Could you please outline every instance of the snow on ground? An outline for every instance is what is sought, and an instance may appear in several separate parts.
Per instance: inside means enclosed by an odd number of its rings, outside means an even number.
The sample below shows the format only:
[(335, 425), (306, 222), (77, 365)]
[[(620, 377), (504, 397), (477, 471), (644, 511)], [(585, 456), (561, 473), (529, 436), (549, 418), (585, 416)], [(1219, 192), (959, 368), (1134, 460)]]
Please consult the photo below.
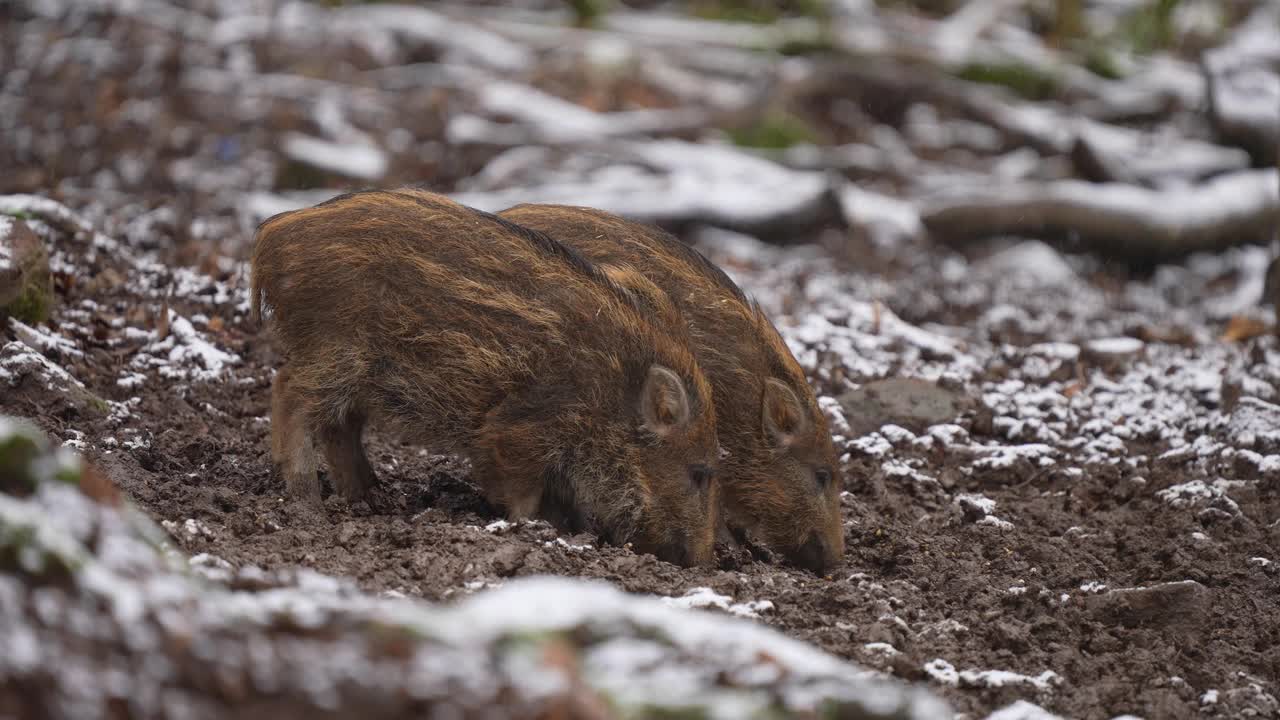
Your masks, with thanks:
[(59, 334), (54, 333), (42, 325), (38, 328), (34, 328), (25, 324), (14, 318), (9, 318), (9, 323), (19, 340), (36, 350), (45, 353), (72, 358), (83, 356), (83, 352), (77, 348), (75, 342)]
[(169, 334), (164, 339), (157, 339), (147, 344), (131, 363), (131, 367), (157, 370), (161, 377), (172, 379), (212, 380), (218, 378), (227, 367), (240, 363), (239, 357), (218, 348), (192, 326), (189, 320), (169, 309)]
[(774, 604), (768, 600), (759, 600), (740, 603), (733, 602), (731, 597), (717, 593), (711, 589), (706, 587), (692, 588), (680, 597), (664, 597), (661, 601), (672, 607), (687, 608), (718, 608), (736, 616), (752, 618), (759, 617), (760, 613), (774, 609)]
[(1035, 677), (1005, 670), (965, 670), (957, 671), (952, 664), (942, 659), (936, 659), (925, 666), (925, 672), (939, 682), (949, 685), (957, 685), (996, 687), (1017, 684), (1026, 684), (1043, 691), (1050, 690), (1062, 681), (1056, 672), (1046, 670)]
[[(0, 210), (34, 215), (53, 223), (62, 230), (91, 235), (102, 248), (119, 248), (118, 258), (130, 264), (130, 288), (141, 295), (157, 298), (172, 296), (217, 307), (231, 306), (238, 314), (248, 314), (248, 293), (241, 287), (230, 287), (190, 268), (173, 268), (127, 251), (114, 240), (94, 230), (91, 223), (72, 210), (51, 200), (34, 196), (0, 196)], [(130, 326), (122, 316), (111, 317), (109, 324), (121, 333), (108, 343), (145, 342), (116, 382), (119, 387), (130, 390), (145, 384), (149, 372), (167, 380), (213, 381), (242, 361), (235, 353), (222, 349), (188, 319), (171, 308), (167, 312), (167, 331), (162, 338), (156, 330)], [(45, 326), (33, 327), (11, 318), (9, 324), (20, 343), (8, 343), (0, 353), (0, 378), (14, 383), (19, 375), (34, 373), (52, 387), (84, 386), (58, 363), (84, 357), (84, 341), (93, 339), (93, 332), (83, 323), (112, 314), (88, 300), (86, 306), (62, 310), (62, 316), (79, 319), (80, 323), (62, 322), (58, 332)], [(75, 272), (79, 263), (94, 263), (93, 255), (85, 255), (65, 269)], [(207, 316), (194, 315), (207, 326)]]
[[(12, 260), (9, 247), (7, 243), (0, 243), (0, 272), (9, 270), (11, 265)], [(0, 238), (4, 238), (8, 236), (14, 224), (14, 219), (6, 215), (0, 214)]]
[(24, 343), (12, 340), (0, 347), (0, 380), (5, 380), (11, 385), (16, 385), (24, 377), (31, 374), (48, 389), (66, 392), (74, 388), (83, 389), (83, 384), (59, 365)]
[(282, 150), (288, 157), (315, 167), (367, 182), (377, 181), (386, 173), (389, 160), (386, 154), (379, 148), (365, 144), (337, 143), (296, 133), (289, 133), (283, 139)]

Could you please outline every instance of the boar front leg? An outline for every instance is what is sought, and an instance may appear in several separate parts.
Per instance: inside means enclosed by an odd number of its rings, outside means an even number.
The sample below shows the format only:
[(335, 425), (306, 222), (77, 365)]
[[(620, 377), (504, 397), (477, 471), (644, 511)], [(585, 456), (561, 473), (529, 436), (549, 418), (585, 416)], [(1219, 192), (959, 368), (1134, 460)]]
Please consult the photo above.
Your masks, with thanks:
[(363, 416), (351, 412), (341, 424), (327, 428), (320, 434), (335, 490), (349, 502), (355, 502), (367, 498), (370, 491), (377, 483), (377, 477), (364, 451), (362, 440), (362, 433), (365, 420)]
[(515, 520), (539, 516), (543, 493), (542, 468), (531, 440), (536, 428), (515, 426), (502, 422), (499, 408), (489, 412), (471, 454), (473, 477), (490, 503), (504, 507), (509, 518)]
[(305, 404), (290, 386), (290, 370), (286, 367), (279, 370), (273, 382), (271, 424), (272, 458), (273, 464), (284, 478), (288, 496), (318, 504), (322, 501), (321, 487), (317, 473), (317, 459), (311, 432), (306, 420)]

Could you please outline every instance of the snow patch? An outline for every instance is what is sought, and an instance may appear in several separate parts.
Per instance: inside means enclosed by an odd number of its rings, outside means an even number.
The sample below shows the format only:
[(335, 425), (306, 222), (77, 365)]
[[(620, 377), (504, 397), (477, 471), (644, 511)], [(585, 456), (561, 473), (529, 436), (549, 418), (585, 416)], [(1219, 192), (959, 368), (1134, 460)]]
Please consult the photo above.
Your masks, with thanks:
[(194, 327), (189, 320), (169, 309), (169, 335), (161, 340), (154, 340), (155, 332), (147, 334), (153, 340), (130, 362), (133, 367), (141, 369), (156, 368), (161, 376), (171, 379), (187, 379), (201, 381), (211, 381), (219, 378), (229, 366), (237, 365), (242, 361), (237, 355), (219, 349)]
[(491, 533), (501, 534), (513, 528), (517, 527), (518, 523), (509, 521), (504, 519), (500, 519), (490, 523), (484, 527), (484, 531)]
[(1062, 678), (1055, 672), (1047, 670), (1036, 676), (1030, 676), (1006, 670), (969, 670), (957, 671), (951, 663), (939, 658), (929, 662), (924, 667), (926, 674), (942, 684), (958, 687), (979, 687), (996, 688), (1014, 685), (1029, 685), (1040, 691), (1047, 691), (1062, 683)]
[(543, 546), (548, 548), (559, 547), (572, 552), (580, 552), (594, 549), (591, 544), (571, 544), (563, 538), (558, 537), (551, 541), (543, 542)]
[[(1063, 720), (1060, 716), (1054, 714), (1035, 704), (1025, 700), (1019, 700), (986, 716), (985, 720)], [(1112, 720), (1121, 720), (1121, 718), (1115, 718)]]
[(374, 146), (350, 143), (337, 143), (305, 135), (291, 131), (282, 138), (282, 152), (294, 160), (324, 170), (361, 180), (376, 181), (385, 176), (390, 160), (384, 151)]
[(892, 644), (881, 642), (873, 642), (864, 644), (864, 649), (868, 651), (885, 655), (890, 657), (901, 654)]
[(716, 608), (741, 617), (757, 618), (761, 612), (769, 611), (774, 609), (774, 605), (771, 601), (763, 600), (751, 601), (743, 603), (735, 603), (731, 597), (719, 594), (710, 588), (704, 587), (697, 587), (687, 591), (682, 597), (663, 597), (662, 602), (668, 606), (688, 609), (703, 608)]
[(62, 356), (76, 358), (83, 357), (83, 353), (72, 340), (54, 332), (42, 325), (36, 329), (14, 318), (9, 318), (10, 325), (18, 339), (34, 349), (44, 352), (49, 352)]

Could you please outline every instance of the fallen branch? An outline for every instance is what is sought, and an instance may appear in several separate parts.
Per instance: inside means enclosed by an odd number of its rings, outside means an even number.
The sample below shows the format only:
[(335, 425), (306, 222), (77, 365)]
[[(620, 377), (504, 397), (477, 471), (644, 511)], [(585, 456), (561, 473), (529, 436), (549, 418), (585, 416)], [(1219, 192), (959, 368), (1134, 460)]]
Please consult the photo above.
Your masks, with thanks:
[(1014, 234), (1058, 239), (1066, 237), (1101, 254), (1142, 262), (1167, 260), (1198, 251), (1214, 251), (1241, 244), (1267, 242), (1276, 226), (1276, 215), (1280, 210), (1276, 170), (1255, 170), (1224, 175), (1203, 184), (1159, 191), (1119, 184), (1096, 184), (1071, 180), (1040, 184), (1027, 183), (993, 190), (967, 189), (959, 193), (925, 199), (922, 204), (922, 220), (934, 238), (949, 240)]
[[(562, 159), (561, 168), (521, 173), (520, 186), (476, 187), (453, 195), (459, 202), (493, 212), (524, 202), (568, 203), (599, 208), (638, 220), (673, 226), (695, 223), (709, 224), (761, 236), (773, 236), (781, 242), (803, 234), (804, 229), (841, 222), (840, 207), (826, 173), (795, 171), (732, 147), (667, 140), (619, 142), (591, 149), (591, 155), (571, 155)], [(494, 173), (494, 177), (510, 177), (510, 173)]]
[(1209, 118), (1220, 139), (1248, 151), (1257, 165), (1272, 166), (1280, 153), (1280, 139), (1276, 130), (1280, 127), (1280, 11), (1272, 7), (1263, 7), (1253, 14), (1226, 45), (1206, 53), (1201, 64), (1208, 88)]
[[(663, 134), (704, 128), (708, 121), (706, 113), (694, 108), (668, 110), (648, 109), (600, 113), (556, 97), (532, 87), (516, 83), (494, 82), (479, 89), (477, 96), (478, 108), (487, 115), (513, 119), (523, 127), (524, 142), (561, 143), (580, 143), (630, 135)], [(483, 133), (478, 137), (459, 137), (456, 127), (451, 127), (450, 138), (456, 140), (484, 140)]]
[(1097, 182), (1117, 182), (1158, 187), (1163, 184), (1193, 181), (1224, 173), (1245, 170), (1251, 165), (1249, 155), (1242, 150), (1162, 133), (1147, 133), (1131, 129), (1082, 120), (1077, 125), (1075, 143), (1071, 152), (1076, 171), (1087, 179)]

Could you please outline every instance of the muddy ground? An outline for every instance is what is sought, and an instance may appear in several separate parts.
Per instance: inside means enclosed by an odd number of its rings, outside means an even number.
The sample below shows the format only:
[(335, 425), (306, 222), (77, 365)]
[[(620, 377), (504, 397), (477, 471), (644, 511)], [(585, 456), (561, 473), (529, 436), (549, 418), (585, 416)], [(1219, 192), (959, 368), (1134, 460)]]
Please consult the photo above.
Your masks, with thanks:
[[(931, 686), (965, 717), (982, 718), (1021, 699), (1068, 718), (1280, 717), (1280, 407), (1280, 343), (1268, 332), (1221, 338), (1234, 317), (1273, 322), (1271, 311), (1255, 307), (1268, 254), (1256, 246), (1136, 269), (1012, 238), (954, 248), (916, 237), (886, 245), (832, 222), (796, 230), (785, 249), (730, 232), (687, 224), (679, 229), (762, 300), (810, 374), (840, 436), (847, 556), (827, 578), (780, 566), (764, 548), (722, 549), (716, 569), (684, 569), (535, 522), (507, 526), (471, 484), (466, 465), (371, 433), (369, 455), (384, 482), (370, 506), (329, 497), (320, 511), (289, 503), (267, 460), (269, 390), (275, 359), (269, 333), (249, 321), (243, 263), (249, 233), (236, 201), (251, 190), (282, 192), (343, 183), (274, 156), (274, 137), (309, 121), (269, 110), (243, 128), (228, 107), (220, 116), (205, 91), (182, 86), (184, 55), (160, 56), (149, 81), (129, 75), (132, 46), (95, 81), (97, 108), (80, 108), (70, 66), (33, 65), (21, 83), (13, 79), (24, 45), (8, 42), (9, 98), (21, 87), (30, 101), (7, 116), (35, 136), (0, 142), (0, 193), (35, 192), (62, 200), (105, 234), (69, 233), (31, 210), (21, 211), (53, 246), (57, 306), (47, 326), (2, 328), (0, 412), (32, 418), (55, 437), (81, 450), (149, 514), (167, 524), (182, 550), (269, 569), (298, 565), (353, 578), (366, 590), (442, 600), (538, 573), (604, 578), (632, 592), (678, 597), (703, 586), (732, 599), (734, 610), (850, 660)], [(457, 191), (497, 150), (442, 142), (453, 96), (439, 90), (404, 99), (418, 111), (403, 124), (433, 151), (400, 157), (381, 183), (423, 182), (440, 191)], [(875, 417), (849, 393), (885, 378), (919, 378), (959, 410), (946, 418), (892, 410)], [(165, 33), (116, 18), (49, 22), (26, 10), (0, 10), (7, 37), (89, 37), (100, 31)], [(249, 44), (261, 73), (306, 65), (303, 58)], [(96, 127), (94, 150), (51, 144), (64, 127)], [(161, 179), (132, 171), (128, 157), (171, 170)], [(603, 105), (622, 110), (641, 92), (621, 89)], [(168, 145), (140, 135), (139, 127), (171, 134)], [(343, 72), (389, 60), (359, 56)], [(200, 136), (178, 130), (206, 117)], [(430, 60), (399, 49), (398, 62)]]
[[(1230, 450), (1243, 442), (1221, 412), (1221, 376), (1182, 388), (1181, 363), (1200, 363), (1201, 347), (1151, 345), (1148, 357), (1109, 373), (1082, 360), (1079, 371), (1053, 366), (1060, 349), (994, 346), (982, 322), (954, 325), (956, 306), (915, 315), (915, 323), (946, 323), (958, 340), (987, 350), (927, 360), (891, 338), (865, 360), (914, 356), (900, 376), (929, 375), (929, 367), (950, 367), (955, 386), (994, 405), (918, 434), (896, 427), (840, 441), (848, 449), (843, 474), (848, 551), (845, 565), (825, 578), (778, 566), (764, 553), (723, 553), (715, 570), (687, 570), (533, 522), (507, 528), (471, 485), (465, 465), (372, 435), (370, 454), (384, 482), (372, 509), (330, 497), (320, 512), (287, 502), (267, 459), (271, 341), (237, 311), (242, 293), (206, 280), (191, 280), (192, 294), (226, 302), (171, 299), (175, 318), (195, 318), (196, 331), (239, 359), (215, 379), (199, 380), (207, 361), (158, 362), (158, 373), (133, 358), (167, 356), (154, 348), (157, 323), (142, 314), (157, 302), (105, 279), (147, 276), (98, 253), (96, 263), (84, 265), (84, 244), (66, 244), (58, 255), (77, 265), (59, 283), (61, 333), (84, 349), (78, 358), (53, 346), (45, 352), (109, 404), (109, 414), (75, 406), (30, 374), (3, 395), (2, 412), (31, 417), (56, 436), (78, 446), (153, 517), (168, 522), (181, 549), (269, 569), (298, 565), (354, 578), (366, 589), (440, 600), (499, 584), (513, 576), (550, 573), (607, 579), (630, 591), (677, 597), (707, 586), (739, 603), (768, 601), (760, 620), (851, 660), (934, 685), (957, 708), (976, 718), (1021, 698), (1068, 717), (1239, 715), (1249, 710), (1273, 717), (1280, 636), (1275, 558), (1280, 557), (1280, 491), (1274, 456)], [(832, 300), (793, 292), (807, 265), (833, 262), (819, 250), (793, 250), (809, 259), (781, 265), (761, 246), (723, 244), (707, 247), (740, 251), (721, 261), (745, 279), (771, 277), (792, 309), (787, 317), (803, 323), (810, 312), (833, 313)], [(1273, 393), (1277, 347), (1272, 337), (1209, 352), (1208, 366), (1237, 364), (1254, 392)], [(1004, 307), (1029, 313), (1047, 337), (1074, 337), (1076, 315), (1033, 304)], [(936, 275), (917, 273), (895, 277), (923, 298), (961, 288)], [(1190, 443), (1173, 452), (1140, 428), (1167, 423), (1185, 426)], [(858, 370), (829, 357), (814, 382), (828, 395), (838, 390), (829, 369)], [(1057, 420), (1064, 385), (1089, 378), (1074, 408)], [(1043, 428), (1035, 442), (1009, 442), (1011, 422)], [(822, 347), (841, 344), (783, 322), (788, 336)], [(1051, 438), (1060, 422), (1077, 429), (1099, 423), (1084, 446), (1072, 432)], [(892, 279), (850, 271), (845, 280), (856, 287)], [(1280, 449), (1265, 431), (1247, 440), (1263, 451)], [(1275, 409), (1247, 395), (1237, 407)], [(856, 321), (845, 321), (843, 337), (859, 332)], [(143, 376), (136, 386), (121, 387), (125, 377)], [(1091, 288), (1117, 280), (1104, 273)], [(1152, 288), (1134, 282), (1130, 295)], [(769, 267), (746, 267), (753, 256)]]

